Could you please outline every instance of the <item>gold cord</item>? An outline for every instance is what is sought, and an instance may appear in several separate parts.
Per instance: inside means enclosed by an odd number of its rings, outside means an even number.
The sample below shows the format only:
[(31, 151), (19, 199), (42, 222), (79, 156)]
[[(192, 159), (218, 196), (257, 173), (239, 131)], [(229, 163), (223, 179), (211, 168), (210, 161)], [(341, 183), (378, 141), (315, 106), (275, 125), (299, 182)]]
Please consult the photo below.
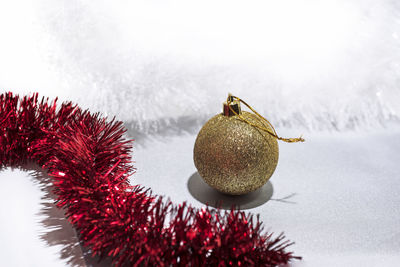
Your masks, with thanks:
[[(301, 135), (299, 138), (283, 138), (278, 136), (274, 128), (270, 122), (256, 111), (248, 104), (243, 100), (237, 97), (230, 94), (229, 95), (227, 99), (227, 104), (230, 110), (243, 121), (254, 127), (255, 127), (266, 132), (277, 139), (286, 142), (290, 143), (297, 142), (303, 142), (306, 140), (304, 140)], [(235, 99), (240, 102), (247, 106), (257, 117), (265, 122), (271, 127), (272, 131), (266, 127), (262, 127), (250, 122), (250, 121), (246, 120), (243, 116), (239, 114), (231, 107), (231, 103), (232, 103), (234, 99)]]

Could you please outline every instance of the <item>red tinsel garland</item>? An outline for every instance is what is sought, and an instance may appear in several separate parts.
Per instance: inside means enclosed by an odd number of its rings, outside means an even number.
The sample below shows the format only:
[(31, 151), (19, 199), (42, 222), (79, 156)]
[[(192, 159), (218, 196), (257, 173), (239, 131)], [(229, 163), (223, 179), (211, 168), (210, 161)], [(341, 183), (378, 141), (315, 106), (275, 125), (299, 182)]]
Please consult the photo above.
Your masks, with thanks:
[(273, 266), (284, 264), (293, 259), (300, 259), (285, 249), (291, 244), (282, 234), (275, 238), (264, 232), (259, 218), (241, 211), (221, 211), (208, 208), (197, 209), (185, 203), (176, 205), (138, 186), (129, 186), (128, 177), (134, 170), (130, 157), (132, 141), (124, 139), (125, 128), (121, 122), (100, 117), (99, 113), (92, 114), (71, 103), (64, 103), (57, 108), (56, 101), (50, 102), (46, 99), (38, 100), (38, 94), (22, 97), (8, 93), (0, 95), (0, 166), (19, 165), (32, 160), (44, 168), (53, 179), (57, 197), (57, 206), (64, 209), (68, 219), (75, 227), (83, 244), (91, 249), (93, 255), (112, 256), (114, 265), (153, 266)]

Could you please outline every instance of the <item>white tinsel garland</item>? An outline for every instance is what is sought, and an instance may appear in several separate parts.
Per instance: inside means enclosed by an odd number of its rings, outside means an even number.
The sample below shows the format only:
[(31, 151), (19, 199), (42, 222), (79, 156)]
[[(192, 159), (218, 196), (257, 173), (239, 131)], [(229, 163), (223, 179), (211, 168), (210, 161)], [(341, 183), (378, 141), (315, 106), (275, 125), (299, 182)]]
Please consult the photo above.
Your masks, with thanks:
[(278, 126), (303, 126), (310, 129), (347, 129), (383, 125), (400, 118), (400, 91), (399, 87), (400, 67), (400, 5), (395, 1), (313, 1), (309, 0), (280, 2), (272, 1), (239, 2), (233, 1), (195, 3), (170, 1), (140, 3), (127, 1), (85, 1), (81, 0), (58, 2), (44, 0), (33, 3), (27, 2), (24, 11), (15, 4), (3, 4), (0, 28), (4, 31), (0, 52), (1, 88), (18, 92), (38, 91), (51, 96), (57, 95), (77, 101), (83, 106), (117, 116), (139, 132), (153, 131), (165, 126), (184, 121), (199, 122), (220, 110), (221, 101), (231, 92), (245, 99)]

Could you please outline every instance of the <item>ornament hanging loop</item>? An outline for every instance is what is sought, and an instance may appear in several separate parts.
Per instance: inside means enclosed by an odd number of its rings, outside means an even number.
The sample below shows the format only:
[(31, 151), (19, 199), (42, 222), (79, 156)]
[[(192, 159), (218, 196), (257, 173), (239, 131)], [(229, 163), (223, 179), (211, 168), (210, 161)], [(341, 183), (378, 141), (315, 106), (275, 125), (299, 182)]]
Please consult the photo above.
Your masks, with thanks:
[[(227, 113), (226, 109), (229, 109), (228, 115), (232, 113), (237, 116), (241, 120), (251, 125), (252, 126), (257, 128), (266, 132), (277, 139), (288, 143), (300, 142), (304, 142), (306, 140), (304, 140), (301, 135), (299, 138), (285, 138), (278, 136), (274, 128), (270, 122), (256, 111), (248, 104), (243, 100), (238, 97), (229, 94), (226, 103), (226, 105), (224, 105), (224, 112), (225, 116)], [(242, 103), (250, 109), (260, 120), (265, 122), (272, 130), (272, 131), (266, 127), (263, 127), (250, 122), (241, 115), (240, 107), (240, 103)], [(235, 108), (237, 105), (239, 109)]]
[(232, 95), (228, 94), (230, 95), (228, 97), (230, 101), (229, 102), (227, 101), (223, 103), (223, 115), (228, 117), (238, 115), (238, 114), (241, 115), (242, 114), (241, 110), (240, 101), (234, 99)]

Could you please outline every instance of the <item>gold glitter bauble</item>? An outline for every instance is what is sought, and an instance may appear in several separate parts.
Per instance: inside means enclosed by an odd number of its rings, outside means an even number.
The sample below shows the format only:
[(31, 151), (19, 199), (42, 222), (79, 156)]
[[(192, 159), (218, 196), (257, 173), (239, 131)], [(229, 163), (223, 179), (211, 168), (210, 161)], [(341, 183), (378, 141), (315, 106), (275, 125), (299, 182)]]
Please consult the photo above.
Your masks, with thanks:
[[(264, 131), (257, 128), (242, 120), (237, 116), (227, 116), (223, 114), (219, 114), (210, 119), (202, 128), (197, 137), (194, 148), (194, 163), (200, 175), (207, 184), (219, 191), (227, 194), (236, 195), (246, 194), (259, 188), (267, 182), (273, 173), (278, 163), (279, 150), (276, 138)], [(243, 118), (252, 123), (261, 127), (267, 128), (272, 130), (271, 127), (261, 121), (255, 114), (244, 111), (241, 114)]]

